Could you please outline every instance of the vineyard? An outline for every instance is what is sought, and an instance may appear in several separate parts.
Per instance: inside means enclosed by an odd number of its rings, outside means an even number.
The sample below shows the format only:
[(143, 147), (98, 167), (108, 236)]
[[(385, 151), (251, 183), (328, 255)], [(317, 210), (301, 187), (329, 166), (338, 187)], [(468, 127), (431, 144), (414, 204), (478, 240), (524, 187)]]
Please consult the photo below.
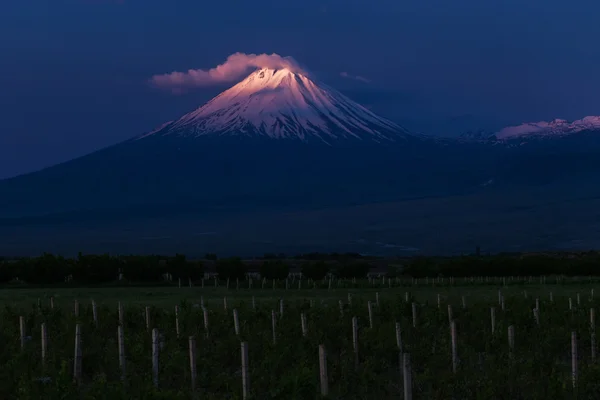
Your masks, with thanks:
[(594, 296), (595, 281), (589, 279), (535, 278), (427, 279), (327, 280), (315, 282), (293, 278), (288, 281), (271, 282), (247, 280), (233, 284), (218, 282), (174, 289), (178, 294), (177, 306), (132, 304), (121, 299), (67, 299), (47, 290), (29, 303), (6, 303), (0, 314), (0, 398), (47, 399), (269, 399), (583, 399), (600, 398), (600, 366), (596, 363), (595, 309), (600, 309), (600, 298)]

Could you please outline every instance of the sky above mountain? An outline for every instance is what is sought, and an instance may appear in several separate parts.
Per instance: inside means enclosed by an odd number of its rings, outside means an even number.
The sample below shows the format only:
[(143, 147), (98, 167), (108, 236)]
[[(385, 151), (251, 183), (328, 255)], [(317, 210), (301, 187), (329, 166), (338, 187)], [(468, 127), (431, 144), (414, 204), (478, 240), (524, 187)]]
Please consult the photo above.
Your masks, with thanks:
[(153, 76), (179, 71), (212, 69), (237, 52), (291, 56), (321, 80), (384, 117), (403, 123), (407, 128), (428, 133), (449, 134), (477, 128), (495, 129), (524, 122), (563, 118), (569, 120), (600, 114), (600, 48), (598, 44), (600, 2), (547, 0), (487, 2), (468, 0), (450, 2), (441, 0), (389, 2), (379, 0), (231, 1), (214, 2), (149, 0), (32, 0), (3, 2), (0, 14), (0, 120), (0, 179), (57, 163), (143, 133), (189, 112), (233, 84), (225, 81), (178, 90), (163, 90), (150, 82)]

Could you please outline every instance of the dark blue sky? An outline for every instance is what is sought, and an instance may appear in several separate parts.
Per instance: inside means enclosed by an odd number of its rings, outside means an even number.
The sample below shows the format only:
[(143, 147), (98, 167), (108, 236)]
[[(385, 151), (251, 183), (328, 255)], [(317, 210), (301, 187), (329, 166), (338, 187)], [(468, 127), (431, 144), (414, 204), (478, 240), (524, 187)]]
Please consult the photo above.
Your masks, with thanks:
[[(60, 162), (148, 131), (159, 124), (194, 109), (226, 87), (202, 89), (178, 96), (151, 88), (147, 82), (152, 75), (193, 68), (212, 68), (234, 53), (274, 53), (295, 58), (324, 81), (385, 116), (427, 133), (447, 134), (467, 128), (495, 128), (508, 124), (559, 117), (569, 119), (600, 114), (600, 22), (600, 2), (552, 0), (450, 0), (334, 0), (272, 1), (221, 0), (213, 2), (193, 0), (7, 0), (0, 7), (0, 179)], [(370, 78), (370, 84), (339, 77), (341, 71)]]

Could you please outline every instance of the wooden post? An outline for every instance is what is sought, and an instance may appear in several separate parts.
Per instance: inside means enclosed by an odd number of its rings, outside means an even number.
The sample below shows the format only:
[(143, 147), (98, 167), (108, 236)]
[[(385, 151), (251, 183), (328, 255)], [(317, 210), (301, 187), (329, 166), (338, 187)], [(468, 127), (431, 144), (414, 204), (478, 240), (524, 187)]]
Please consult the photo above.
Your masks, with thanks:
[(396, 322), (395, 324), (396, 340), (398, 349), (401, 354), (403, 350), (402, 342), (401, 333), (401, 326), (399, 322)]
[(74, 380), (77, 384), (81, 384), (81, 375), (82, 367), (81, 363), (82, 361), (81, 338), (81, 326), (78, 324), (76, 324), (75, 331), (75, 337), (74, 360)]
[(452, 366), (453, 372), (457, 372), (458, 363), (457, 348), (457, 341), (456, 324), (454, 320), (452, 320), (450, 325), (451, 331), (451, 340), (452, 362)]
[(301, 313), (301, 325), (302, 333), (303, 337), (306, 337), (308, 333), (306, 316), (305, 313)]
[(47, 348), (47, 332), (46, 323), (42, 323), (41, 326), (41, 355), (42, 367), (45, 367), (46, 362)]
[(234, 308), (233, 312), (234, 326), (234, 330), (236, 335), (239, 336), (240, 333), (239, 330), (240, 329), (239, 324), (238, 310)]
[(194, 336), (189, 336), (189, 356), (190, 366), (191, 386), (193, 392), (196, 388), (196, 374), (197, 376), (196, 367), (196, 341)]
[(50, 307), (53, 311), (54, 307), (54, 297), (50, 297)]
[(159, 360), (159, 334), (158, 329), (154, 328), (152, 331), (152, 369), (153, 383), (156, 388), (158, 388), (158, 382)]
[(368, 307), (368, 311), (369, 325), (372, 330), (373, 327), (373, 322), (372, 309), (372, 305), (371, 301), (368, 301), (367, 305)]
[(124, 337), (123, 326), (119, 324), (117, 333), (118, 337), (118, 349), (119, 365), (121, 373), (121, 381), (125, 383), (126, 370), (125, 347), (125, 341)]
[(224, 296), (223, 301), (224, 311), (227, 311), (227, 298), (228, 297)]
[(376, 292), (376, 305), (378, 308), (380, 304), (379, 299), (379, 294), (380, 293)]
[(357, 317), (353, 317), (352, 320), (352, 325), (353, 343), (353, 347), (355, 358), (355, 368), (358, 368), (359, 361), (358, 352), (358, 330)]
[(145, 308), (145, 319), (146, 327), (149, 332), (150, 329), (150, 308), (151, 307), (147, 306)]
[(19, 318), (20, 334), (20, 338), (21, 350), (23, 350), (25, 345), (25, 320), (23, 316), (20, 316)]
[(508, 327), (508, 335), (509, 353), (512, 358), (514, 352), (515, 342), (514, 326), (512, 325)]
[(96, 303), (92, 298), (92, 306), (93, 320), (96, 327), (98, 326), (97, 309)]
[(79, 303), (77, 299), (75, 300), (74, 301), (74, 313), (75, 317), (79, 317)]
[(578, 373), (577, 354), (577, 336), (575, 331), (571, 331), (571, 352), (572, 358), (571, 356), (572, 366), (572, 382), (573, 388), (575, 388), (577, 384)]
[(467, 308), (466, 304), (466, 300), (465, 296), (461, 296), (462, 308), (465, 309)]
[(280, 318), (283, 317), (284, 311), (284, 303), (283, 299), (280, 299), (279, 304), (279, 308)]
[(417, 315), (416, 304), (414, 301), (412, 304), (412, 314), (413, 328), (416, 328), (417, 326)]
[(404, 395), (403, 400), (412, 400), (412, 374), (410, 360), (410, 353), (403, 353), (402, 358), (403, 381)]
[(327, 366), (327, 362), (326, 351), (325, 347), (322, 343), (319, 347), (319, 359), (320, 381), (321, 395), (326, 397), (329, 393), (328, 381)]
[(247, 342), (241, 342), (241, 358), (242, 380), (242, 384), (243, 398), (244, 400), (248, 398), (250, 389), (249, 372), (248, 348)]
[(178, 339), (180, 336), (179, 317), (179, 307), (177, 304), (175, 307), (175, 319), (176, 335)]
[(596, 358), (596, 337), (595, 332), (592, 332), (591, 335), (591, 358), (592, 362), (595, 362)]
[(449, 304), (447, 305), (448, 321), (450, 325), (453, 319), (453, 313), (452, 306)]
[(491, 307), (490, 309), (491, 323), (491, 334), (494, 335), (495, 331), (495, 307)]
[(272, 310), (272, 330), (273, 344), (276, 344), (276, 315), (275, 310)]
[(204, 306), (203, 311), (203, 317), (205, 333), (207, 338), (209, 337), (209, 322), (208, 315), (208, 311)]

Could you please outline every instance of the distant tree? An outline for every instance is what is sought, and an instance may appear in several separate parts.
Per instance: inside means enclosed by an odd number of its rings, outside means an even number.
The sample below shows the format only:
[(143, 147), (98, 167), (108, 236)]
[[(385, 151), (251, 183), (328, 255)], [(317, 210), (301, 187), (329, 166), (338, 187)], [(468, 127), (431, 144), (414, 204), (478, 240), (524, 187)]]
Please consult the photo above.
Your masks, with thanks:
[(70, 271), (67, 260), (63, 257), (58, 257), (48, 253), (44, 253), (42, 256), (35, 258), (18, 260), (14, 268), (18, 271), (17, 276), (23, 281), (27, 283), (44, 284), (50, 284), (63, 282)]
[(260, 273), (261, 277), (269, 280), (278, 279), (285, 279), (288, 277), (290, 269), (289, 265), (280, 260), (274, 261), (264, 261), (260, 267)]
[(77, 257), (73, 262), (71, 273), (74, 282), (83, 283), (103, 283), (116, 281), (118, 277), (119, 271), (123, 264), (119, 258), (111, 256), (107, 254), (101, 255), (85, 255), (80, 252)]
[(4, 260), (0, 262), (0, 284), (8, 283), (9, 282), (13, 279), (15, 278), (15, 264), (8, 261)]
[(318, 261), (314, 262), (308, 262), (301, 266), (301, 272), (303, 276), (309, 279), (316, 280), (320, 280), (324, 278), (328, 274), (330, 269), (328, 264), (323, 261)]
[(396, 278), (400, 276), (401, 274), (401, 268), (398, 266), (393, 265), (389, 265), (388, 264), (387, 269), (385, 276), (388, 278)]
[(232, 280), (239, 279), (244, 279), (247, 273), (247, 266), (242, 262), (240, 258), (235, 257), (233, 258), (227, 258), (218, 260), (216, 264), (216, 271), (220, 280), (224, 280), (228, 279)]
[(163, 280), (163, 274), (167, 272), (167, 266), (161, 264), (158, 256), (126, 256), (122, 258), (124, 263), (122, 268), (124, 277), (128, 280), (135, 282), (159, 282)]
[(371, 268), (370, 264), (363, 262), (354, 262), (352, 263), (345, 263), (338, 266), (334, 272), (337, 277), (345, 279), (352, 278), (357, 278), (361, 279), (366, 277)]
[(167, 272), (171, 274), (173, 279), (176, 280), (180, 279), (185, 282), (189, 279), (193, 281), (197, 281), (203, 278), (204, 274), (203, 262), (195, 262), (187, 260), (185, 256), (177, 253), (176, 256), (167, 259)]
[(205, 259), (208, 260), (214, 261), (218, 260), (217, 254), (213, 253), (209, 253), (205, 254)]

